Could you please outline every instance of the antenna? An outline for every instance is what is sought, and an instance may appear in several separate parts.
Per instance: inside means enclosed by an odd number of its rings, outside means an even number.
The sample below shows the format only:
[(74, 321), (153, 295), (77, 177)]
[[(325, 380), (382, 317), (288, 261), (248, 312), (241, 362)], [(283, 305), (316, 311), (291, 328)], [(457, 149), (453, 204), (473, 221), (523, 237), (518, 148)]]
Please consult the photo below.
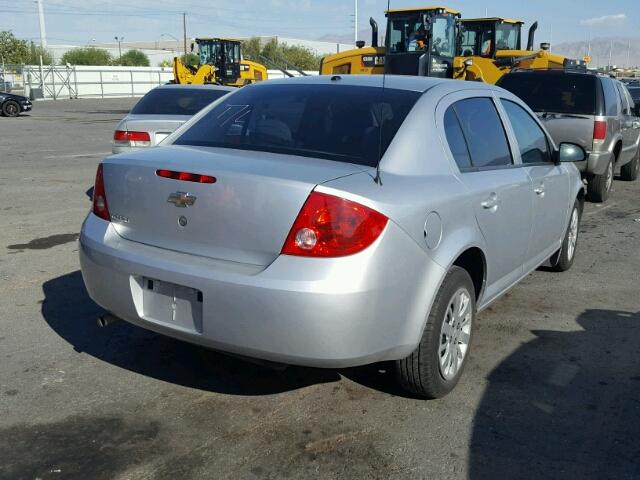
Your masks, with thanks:
[[(382, 187), (382, 181), (380, 175), (380, 166), (382, 155), (382, 141), (384, 118), (382, 111), (381, 110), (380, 115), (380, 123), (379, 140), (378, 157), (376, 165), (376, 175), (374, 179), (374, 182)], [(386, 80), (386, 66), (384, 71), (383, 69), (382, 94), (382, 99), (384, 99), (385, 88)], [(392, 0), (387, 0), (387, 10), (390, 10), (390, 1)], [(382, 110), (382, 103), (380, 109)]]

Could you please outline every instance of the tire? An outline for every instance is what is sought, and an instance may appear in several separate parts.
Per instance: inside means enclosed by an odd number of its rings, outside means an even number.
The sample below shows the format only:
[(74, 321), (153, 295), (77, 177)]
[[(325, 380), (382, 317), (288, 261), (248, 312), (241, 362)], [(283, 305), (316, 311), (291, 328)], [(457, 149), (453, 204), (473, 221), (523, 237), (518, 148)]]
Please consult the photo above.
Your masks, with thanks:
[(563, 272), (569, 270), (573, 264), (577, 247), (581, 215), (581, 206), (577, 199), (574, 203), (570, 217), (568, 226), (560, 249), (552, 258), (552, 270), (558, 272)]
[(21, 111), (20, 105), (16, 102), (12, 100), (7, 100), (2, 106), (2, 112), (4, 116), (9, 117), (18, 117)]
[[(404, 389), (421, 397), (433, 399), (442, 397), (451, 391), (457, 384), (466, 364), (472, 337), (472, 328), (476, 313), (475, 289), (470, 275), (462, 268), (454, 266), (447, 274), (437, 294), (426, 323), (422, 337), (418, 346), (407, 358), (396, 361), (396, 371), (399, 382)], [(443, 327), (451, 321), (463, 326), (460, 328), (454, 328), (451, 332), (454, 336), (451, 341), (456, 345), (456, 358), (462, 355), (455, 370), (451, 360), (450, 352), (453, 344), (448, 341)], [(465, 317), (451, 315), (459, 301), (466, 298)], [(462, 348), (464, 340), (467, 344)], [(443, 359), (441, 363), (441, 350)]]
[(640, 148), (639, 148), (633, 160), (625, 165), (621, 167), (621, 179), (625, 181), (635, 181), (638, 177), (640, 170)]
[(607, 165), (604, 175), (595, 175), (588, 180), (588, 186), (587, 199), (592, 202), (597, 203), (605, 202), (608, 198), (613, 184), (614, 172), (614, 165), (611, 159)]

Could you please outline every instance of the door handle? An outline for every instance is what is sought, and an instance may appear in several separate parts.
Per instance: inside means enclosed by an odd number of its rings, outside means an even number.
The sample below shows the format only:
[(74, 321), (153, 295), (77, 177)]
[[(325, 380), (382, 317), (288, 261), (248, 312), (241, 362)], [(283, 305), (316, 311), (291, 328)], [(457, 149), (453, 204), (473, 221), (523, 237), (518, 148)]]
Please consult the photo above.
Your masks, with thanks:
[(481, 205), (484, 209), (491, 210), (496, 210), (498, 205), (498, 198), (496, 193), (494, 191), (489, 197), (489, 198), (482, 202)]
[(539, 196), (544, 196), (545, 192), (545, 188), (544, 185), (541, 185), (534, 189), (534, 192)]

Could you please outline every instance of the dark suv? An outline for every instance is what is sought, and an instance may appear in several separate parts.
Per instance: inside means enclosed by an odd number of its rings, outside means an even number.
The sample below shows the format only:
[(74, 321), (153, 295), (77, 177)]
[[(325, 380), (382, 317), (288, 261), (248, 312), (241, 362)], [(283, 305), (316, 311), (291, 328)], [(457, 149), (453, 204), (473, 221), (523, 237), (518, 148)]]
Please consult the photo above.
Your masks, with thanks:
[(610, 77), (591, 73), (560, 70), (521, 70), (504, 75), (498, 85), (514, 93), (527, 103), (539, 116), (557, 144), (568, 142), (579, 144), (588, 152), (588, 160), (576, 164), (588, 182), (588, 199), (595, 202), (606, 201), (612, 187), (615, 169), (619, 168), (623, 180), (631, 181), (637, 178), (640, 168), (639, 148), (640, 142), (640, 112), (624, 84)]

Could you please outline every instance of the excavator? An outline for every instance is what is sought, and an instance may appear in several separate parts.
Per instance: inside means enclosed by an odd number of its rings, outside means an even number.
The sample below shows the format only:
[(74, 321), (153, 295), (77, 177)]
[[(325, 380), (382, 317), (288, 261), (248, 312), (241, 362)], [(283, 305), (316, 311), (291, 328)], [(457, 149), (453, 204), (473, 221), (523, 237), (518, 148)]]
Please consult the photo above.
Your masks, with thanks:
[[(217, 38), (198, 38), (194, 40), (198, 47), (199, 66), (184, 64), (179, 57), (175, 57), (173, 66), (174, 78), (173, 83), (180, 84), (215, 84), (238, 87), (268, 79), (266, 67), (259, 63), (247, 60), (242, 58), (242, 44), (240, 40)], [(191, 51), (194, 52), (194, 43), (191, 43)]]
[(459, 23), (459, 41), (458, 54), (454, 61), (454, 79), (474, 81), (481, 81), (494, 84), (505, 74), (515, 68), (522, 69), (575, 69), (586, 68), (586, 64), (580, 60), (574, 60), (549, 52), (549, 43), (542, 43), (539, 50), (534, 50), (534, 36), (538, 26), (537, 21), (529, 28), (526, 50), (521, 49), (522, 21), (495, 17), (496, 18), (462, 19)]
[(364, 42), (358, 42), (356, 49), (324, 57), (321, 64), (320, 73), (325, 75), (346, 74), (379, 74), (414, 75), (480, 81), (496, 83), (500, 77), (514, 68), (577, 68), (582, 63), (549, 53), (547, 44), (542, 44), (540, 50), (534, 52), (533, 44), (537, 23), (530, 28), (527, 50), (521, 50), (520, 39), (523, 22), (498, 18), (462, 20), (460, 12), (443, 6), (386, 10), (387, 28), (384, 47), (378, 46), (378, 26), (374, 19), (370, 19), (372, 34), (371, 46), (365, 47)]

